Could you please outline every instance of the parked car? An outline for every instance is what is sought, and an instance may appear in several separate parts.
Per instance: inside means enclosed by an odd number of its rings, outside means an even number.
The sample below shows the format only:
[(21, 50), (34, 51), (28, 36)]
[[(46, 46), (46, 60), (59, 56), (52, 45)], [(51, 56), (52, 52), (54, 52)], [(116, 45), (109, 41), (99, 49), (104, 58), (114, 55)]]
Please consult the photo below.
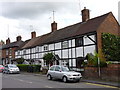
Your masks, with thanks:
[(20, 73), (20, 71), (18, 67), (14, 64), (9, 64), (7, 65), (6, 65), (4, 70), (3, 73), (9, 73), (7, 74), (14, 73)]
[(0, 72), (3, 72), (4, 68), (4, 66), (2, 65), (0, 65)]
[(78, 81), (79, 82), (82, 77), (81, 73), (75, 72), (76, 71), (71, 71), (66, 67), (59, 65), (55, 65), (51, 66), (47, 73), (47, 76), (48, 80), (52, 80), (53, 78), (60, 79), (64, 82), (66, 83), (68, 81)]

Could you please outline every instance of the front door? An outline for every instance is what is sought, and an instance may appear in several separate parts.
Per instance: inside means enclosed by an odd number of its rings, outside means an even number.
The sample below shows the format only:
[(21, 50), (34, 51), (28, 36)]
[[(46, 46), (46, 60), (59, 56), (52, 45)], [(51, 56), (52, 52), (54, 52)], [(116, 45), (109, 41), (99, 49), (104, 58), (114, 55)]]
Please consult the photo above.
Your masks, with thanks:
[(83, 67), (82, 64), (84, 62), (84, 58), (82, 57), (78, 57), (76, 61), (76, 67), (78, 68), (82, 68)]

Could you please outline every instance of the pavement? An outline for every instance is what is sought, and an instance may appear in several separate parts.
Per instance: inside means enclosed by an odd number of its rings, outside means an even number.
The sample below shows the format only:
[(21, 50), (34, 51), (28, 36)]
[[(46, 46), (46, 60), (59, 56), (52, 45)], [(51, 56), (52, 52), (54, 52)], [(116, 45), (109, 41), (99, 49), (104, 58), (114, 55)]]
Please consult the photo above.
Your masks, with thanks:
[[(81, 81), (84, 82), (91, 83), (104, 85), (108, 85), (118, 87), (120, 88), (120, 82), (107, 81), (103, 80), (92, 79), (88, 79), (82, 78)], [(41, 74), (33, 73), (21, 72), (21, 73), (29, 75), (39, 76), (43, 75), (41, 76), (47, 76), (45, 74)]]

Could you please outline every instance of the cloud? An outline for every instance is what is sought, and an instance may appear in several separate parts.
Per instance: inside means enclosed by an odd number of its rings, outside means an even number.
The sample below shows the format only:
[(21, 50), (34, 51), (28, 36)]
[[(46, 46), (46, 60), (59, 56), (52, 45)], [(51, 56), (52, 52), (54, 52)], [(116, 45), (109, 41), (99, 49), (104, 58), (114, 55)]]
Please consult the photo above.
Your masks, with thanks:
[(35, 19), (39, 17), (44, 15), (44, 14), (52, 12), (53, 10), (57, 11), (58, 10), (62, 10), (64, 9), (65, 11), (67, 5), (67, 7), (69, 6), (71, 6), (69, 5), (73, 3), (67, 3), (69, 2), (65, 3), (66, 2), (62, 3), (64, 2), (60, 3), (54, 2), (55, 3), (47, 2), (7, 2), (7, 3), (5, 2), (0, 4), (2, 5), (1, 6), (2, 10), (1, 15), (8, 18), (16, 19), (27, 18), (31, 19)]

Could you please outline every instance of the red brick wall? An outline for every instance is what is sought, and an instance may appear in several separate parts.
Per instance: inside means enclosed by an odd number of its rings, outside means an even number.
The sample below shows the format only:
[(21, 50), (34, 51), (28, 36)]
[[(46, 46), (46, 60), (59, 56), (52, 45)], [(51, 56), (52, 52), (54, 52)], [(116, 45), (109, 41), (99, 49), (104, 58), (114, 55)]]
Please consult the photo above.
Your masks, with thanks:
[(97, 37), (98, 49), (101, 49), (102, 47), (101, 35), (103, 32), (106, 33), (110, 33), (116, 35), (120, 35), (119, 33), (120, 31), (120, 27), (118, 23), (114, 17), (112, 13), (111, 12), (100, 26), (97, 31)]
[(109, 66), (107, 67), (100, 68), (101, 76), (99, 77), (98, 70), (98, 68), (94, 67), (85, 67), (85, 72), (84, 70), (83, 77), (85, 78), (94, 79), (98, 79), (98, 78), (100, 79), (114, 81), (120, 81), (119, 77), (120, 73), (120, 64), (109, 64), (111, 65), (107, 65)]
[(15, 52), (16, 48), (12, 48), (12, 58), (15, 58)]

